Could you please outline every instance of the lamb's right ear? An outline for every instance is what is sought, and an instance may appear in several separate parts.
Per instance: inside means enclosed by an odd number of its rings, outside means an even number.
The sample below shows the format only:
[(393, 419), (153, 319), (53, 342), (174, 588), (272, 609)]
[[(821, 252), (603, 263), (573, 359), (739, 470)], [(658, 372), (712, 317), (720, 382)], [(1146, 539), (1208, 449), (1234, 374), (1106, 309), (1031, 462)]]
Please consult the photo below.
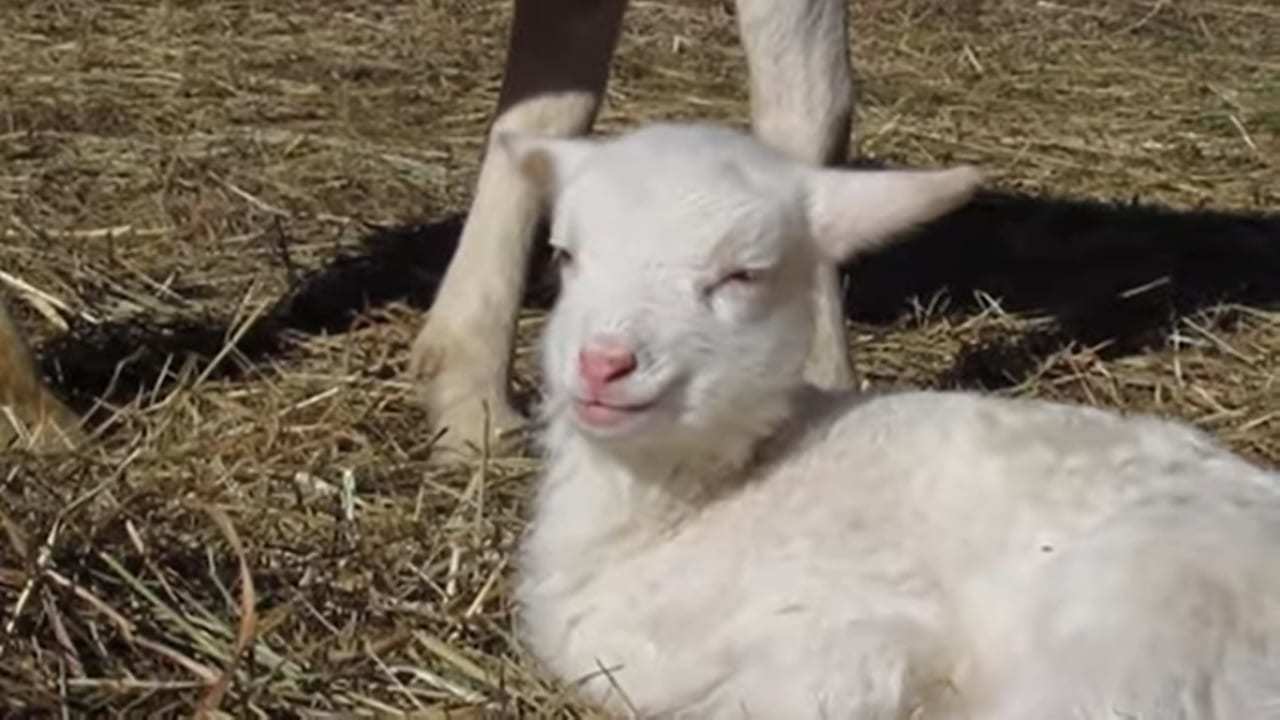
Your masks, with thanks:
[(594, 148), (595, 141), (583, 139), (557, 138), (508, 131), (498, 133), (495, 140), (501, 151), (505, 153), (523, 177), (534, 185), (545, 199), (551, 200), (562, 190), (565, 184)]
[(951, 169), (934, 171), (912, 170), (859, 170), (815, 169), (807, 172), (806, 185), (809, 223), (819, 250), (829, 261), (840, 262), (884, 244), (906, 230), (934, 219), (966, 203), (982, 184), (982, 175), (975, 167), (964, 166)]

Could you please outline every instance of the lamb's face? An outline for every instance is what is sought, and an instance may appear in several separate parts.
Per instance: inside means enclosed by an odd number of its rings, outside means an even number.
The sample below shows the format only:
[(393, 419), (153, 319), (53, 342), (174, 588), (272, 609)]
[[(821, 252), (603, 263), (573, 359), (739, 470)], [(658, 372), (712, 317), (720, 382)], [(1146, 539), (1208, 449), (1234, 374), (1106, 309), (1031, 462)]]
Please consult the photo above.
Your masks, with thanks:
[(710, 447), (756, 435), (785, 409), (784, 396), (798, 384), (811, 336), (812, 282), (819, 258), (837, 263), (962, 204), (976, 190), (981, 177), (970, 167), (941, 171), (863, 172), (819, 169), (789, 161), (743, 134), (713, 127), (657, 125), (605, 142), (504, 136), (506, 150), (519, 169), (554, 201), (552, 240), (560, 255), (562, 290), (545, 335), (543, 356), (549, 416), (567, 418), (580, 432), (602, 441), (663, 451), (682, 444)]
[(698, 442), (703, 435), (753, 429), (761, 413), (798, 382), (811, 336), (809, 285), (815, 260), (799, 193), (791, 191), (785, 177), (760, 175), (740, 165), (734, 155), (669, 147), (658, 157), (631, 152), (637, 148), (605, 146), (571, 178), (555, 204), (552, 240), (559, 258), (561, 293), (545, 334), (543, 355), (549, 413), (566, 415), (582, 433), (613, 442)]

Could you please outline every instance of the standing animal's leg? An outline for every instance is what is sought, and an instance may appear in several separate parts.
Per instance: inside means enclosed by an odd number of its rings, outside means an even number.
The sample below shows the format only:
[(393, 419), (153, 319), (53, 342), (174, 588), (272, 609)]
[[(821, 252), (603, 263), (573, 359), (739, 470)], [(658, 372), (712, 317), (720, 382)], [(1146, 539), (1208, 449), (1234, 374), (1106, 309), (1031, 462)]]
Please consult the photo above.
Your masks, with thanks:
[[(816, 164), (828, 164), (845, 161), (848, 150), (853, 103), (853, 90), (848, 44), (846, 0), (737, 0), (738, 17), (750, 75), (750, 94), (753, 129), (760, 139), (798, 159)], [(808, 380), (822, 388), (844, 389), (853, 383), (842, 303), (843, 294), (836, 266), (819, 267), (815, 295), (815, 334), (805, 374)]]
[(41, 381), (34, 362), (25, 342), (12, 318), (4, 301), (0, 299), (0, 453), (14, 444), (38, 451), (73, 448), (83, 440), (79, 418), (59, 400)]
[(472, 207), (463, 228), (459, 246), (412, 352), (411, 372), (425, 383), (426, 404), (436, 426), (447, 430), (441, 441), (451, 447), (481, 446), (487, 421), (493, 436), (522, 424), (522, 417), (509, 405), (508, 384), (516, 321), (541, 202), (503, 153), (492, 145), (498, 132), (515, 131), (556, 136), (581, 135), (590, 129), (603, 95), (609, 67), (627, 1), (623, 0), (517, 0), (503, 83)]

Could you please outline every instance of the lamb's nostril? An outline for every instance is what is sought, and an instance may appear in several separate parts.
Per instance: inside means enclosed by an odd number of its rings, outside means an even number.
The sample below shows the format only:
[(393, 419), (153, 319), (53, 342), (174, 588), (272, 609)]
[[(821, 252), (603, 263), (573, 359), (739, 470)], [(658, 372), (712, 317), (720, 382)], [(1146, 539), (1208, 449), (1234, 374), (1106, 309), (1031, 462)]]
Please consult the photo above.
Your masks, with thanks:
[(584, 379), (593, 384), (605, 384), (623, 378), (632, 372), (637, 367), (637, 358), (630, 346), (622, 341), (612, 340), (598, 340), (590, 343), (579, 352), (579, 370)]

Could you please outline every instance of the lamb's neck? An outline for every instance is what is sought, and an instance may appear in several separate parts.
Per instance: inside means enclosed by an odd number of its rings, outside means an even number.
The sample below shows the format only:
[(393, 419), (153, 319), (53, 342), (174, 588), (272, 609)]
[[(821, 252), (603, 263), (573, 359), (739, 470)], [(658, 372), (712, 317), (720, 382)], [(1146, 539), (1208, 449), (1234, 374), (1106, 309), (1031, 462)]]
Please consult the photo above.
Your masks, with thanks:
[(721, 443), (716, 453), (699, 452), (698, 448), (668, 448), (662, 452), (623, 453), (583, 437), (566, 423), (553, 421), (548, 430), (548, 457), (538, 497), (538, 518), (545, 518), (544, 540), (554, 535), (558, 541), (581, 545), (582, 553), (606, 546), (619, 551), (675, 532), (704, 508), (750, 480), (753, 455), (760, 438), (745, 438), (730, 448)]

